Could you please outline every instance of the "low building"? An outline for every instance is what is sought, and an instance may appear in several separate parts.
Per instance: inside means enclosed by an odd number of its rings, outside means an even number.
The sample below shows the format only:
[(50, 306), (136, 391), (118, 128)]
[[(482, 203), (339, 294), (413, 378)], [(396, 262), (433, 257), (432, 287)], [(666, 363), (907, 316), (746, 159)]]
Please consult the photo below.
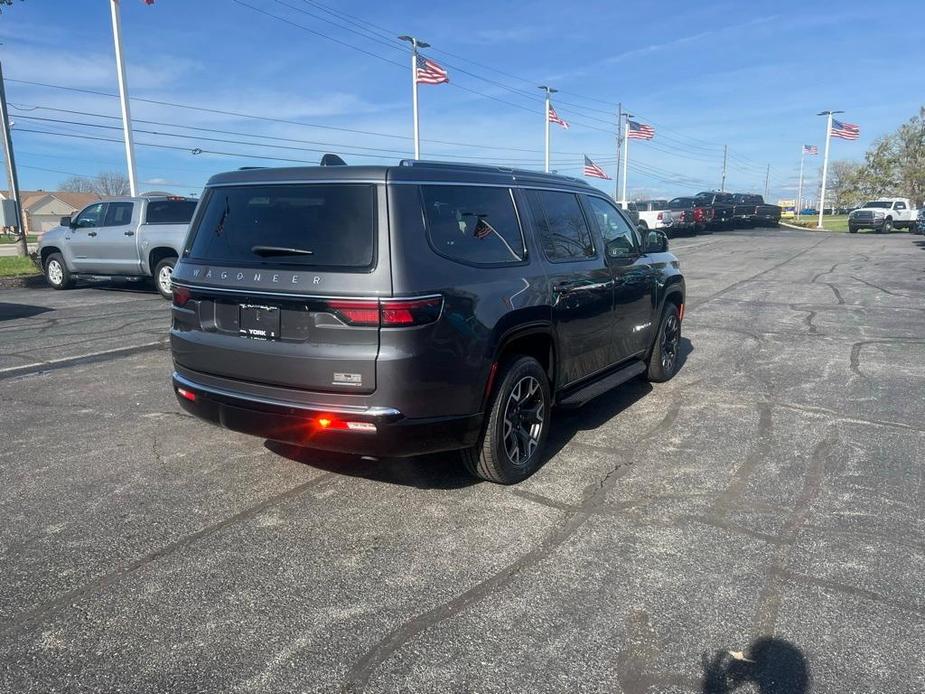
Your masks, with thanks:
[[(41, 234), (58, 225), (61, 217), (76, 215), (79, 211), (92, 202), (102, 199), (100, 195), (93, 193), (82, 193), (62, 191), (20, 191), (20, 198), (26, 221), (26, 229), (28, 234)], [(9, 191), (0, 191), (0, 199), (8, 199)]]

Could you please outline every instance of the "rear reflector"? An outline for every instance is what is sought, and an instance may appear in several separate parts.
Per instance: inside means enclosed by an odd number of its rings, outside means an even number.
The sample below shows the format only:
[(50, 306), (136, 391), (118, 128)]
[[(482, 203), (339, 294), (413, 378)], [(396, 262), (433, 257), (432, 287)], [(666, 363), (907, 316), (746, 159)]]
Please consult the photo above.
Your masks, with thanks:
[(181, 387), (177, 387), (176, 391), (179, 396), (192, 402), (195, 402), (197, 398), (195, 393), (191, 391)]
[(442, 297), (428, 297), (420, 299), (346, 300), (331, 300), (324, 302), (324, 307), (348, 325), (370, 327), (406, 327), (422, 325), (436, 321), (441, 313), (443, 301)]
[(325, 430), (350, 431), (364, 433), (375, 433), (377, 430), (376, 424), (371, 422), (349, 421), (339, 419), (332, 415), (323, 415), (311, 420), (316, 429)]

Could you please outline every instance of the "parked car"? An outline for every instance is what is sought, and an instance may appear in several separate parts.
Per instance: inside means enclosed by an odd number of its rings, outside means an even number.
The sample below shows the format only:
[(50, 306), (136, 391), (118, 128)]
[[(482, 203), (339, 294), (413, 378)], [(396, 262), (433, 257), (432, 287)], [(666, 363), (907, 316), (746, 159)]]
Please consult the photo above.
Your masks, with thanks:
[(711, 227), (720, 229), (733, 227), (733, 215), (734, 199), (731, 193), (713, 191), (711, 192), (700, 192), (695, 197), (701, 207), (712, 209), (712, 218)]
[(625, 203), (617, 202), (617, 206), (624, 210), (633, 223), (633, 224), (638, 226), (640, 221), (640, 214), (635, 202), (630, 201)]
[(577, 406), (640, 374), (652, 381), (667, 381), (677, 370), (686, 287), (676, 258), (668, 252), (666, 235), (655, 230), (642, 235), (609, 197), (583, 181), (562, 176), (481, 166), (407, 161), (398, 166), (354, 166), (259, 169), (218, 174), (210, 179), (173, 278), (174, 296), (170, 337), (174, 366), (173, 383), (180, 405), (196, 416), (234, 430), (313, 448), (373, 456), (403, 456), (460, 449), (465, 465), (476, 477), (513, 484), (531, 474), (541, 463), (553, 405)]
[(872, 229), (879, 233), (890, 233), (894, 229), (914, 229), (919, 214), (909, 199), (903, 198), (880, 198), (866, 203), (862, 207), (851, 212), (848, 220), (849, 232), (854, 233), (863, 228)]
[(703, 220), (703, 212), (696, 213), (696, 210), (701, 209), (696, 206), (694, 197), (678, 197), (669, 201), (666, 213), (670, 235), (673, 236), (685, 231), (696, 233), (698, 229), (697, 217)]
[(925, 235), (925, 207), (918, 209), (916, 226), (912, 230), (915, 234)]
[(668, 209), (668, 200), (641, 200), (633, 203), (637, 209), (639, 217), (639, 224), (641, 228), (648, 229), (663, 229), (669, 227), (669, 216), (665, 214)]
[(156, 289), (167, 299), (171, 298), (171, 274), (181, 250), (197, 201), (189, 197), (159, 196), (121, 197), (90, 204), (73, 217), (62, 217), (60, 226), (47, 231), (39, 241), (37, 253), (48, 284), (57, 290), (71, 288), (78, 277), (118, 276), (154, 278)]
[(756, 194), (740, 194), (733, 194), (732, 225), (736, 227), (748, 227), (753, 226), (772, 227), (777, 226), (784, 212), (780, 206), (771, 204), (765, 202), (762, 195)]

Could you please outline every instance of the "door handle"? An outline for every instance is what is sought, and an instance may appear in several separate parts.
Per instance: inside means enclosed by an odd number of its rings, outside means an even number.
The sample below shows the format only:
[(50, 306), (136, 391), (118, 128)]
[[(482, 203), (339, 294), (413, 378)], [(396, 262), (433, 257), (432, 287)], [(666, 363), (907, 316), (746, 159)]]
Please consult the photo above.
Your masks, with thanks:
[(134, 236), (135, 231), (128, 230), (130, 231), (127, 231), (123, 232), (125, 236)]
[(97, 232), (93, 231), (89, 231), (91, 232), (88, 232), (88, 236), (93, 237), (97, 236)]

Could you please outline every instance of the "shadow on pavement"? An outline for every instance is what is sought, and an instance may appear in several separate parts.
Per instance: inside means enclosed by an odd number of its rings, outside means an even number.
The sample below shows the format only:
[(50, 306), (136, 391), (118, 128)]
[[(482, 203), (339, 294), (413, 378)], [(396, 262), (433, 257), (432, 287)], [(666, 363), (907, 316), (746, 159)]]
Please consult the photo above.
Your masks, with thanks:
[(37, 315), (54, 310), (54, 309), (47, 307), (25, 304), (5, 303), (0, 302), (0, 321), (31, 317)]
[(754, 641), (744, 653), (733, 656), (729, 651), (718, 651), (711, 658), (705, 653), (702, 658), (703, 675), (702, 684), (702, 694), (727, 694), (743, 687), (761, 694), (804, 694), (810, 690), (810, 675), (807, 661), (800, 649), (786, 640), (770, 637), (763, 637)]

